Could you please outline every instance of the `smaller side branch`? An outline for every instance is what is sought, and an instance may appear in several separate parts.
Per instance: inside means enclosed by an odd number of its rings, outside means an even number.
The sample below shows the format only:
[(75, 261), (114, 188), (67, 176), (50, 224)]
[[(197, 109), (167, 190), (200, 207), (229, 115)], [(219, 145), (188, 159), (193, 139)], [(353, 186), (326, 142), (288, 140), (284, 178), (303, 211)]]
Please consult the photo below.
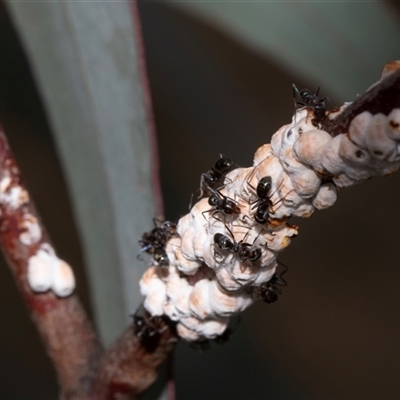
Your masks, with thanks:
[(1, 126), (0, 128), (0, 244), (19, 289), (29, 310), (31, 316), (38, 329), (47, 351), (55, 367), (61, 389), (62, 399), (86, 399), (91, 386), (102, 350), (97, 340), (91, 324), (76, 295), (72, 295), (66, 298), (59, 298), (53, 292), (39, 293), (33, 292), (28, 282), (27, 271), (30, 258), (34, 256), (42, 245), (50, 246), (50, 241), (24, 185), (18, 167), (9, 147), (7, 139)]

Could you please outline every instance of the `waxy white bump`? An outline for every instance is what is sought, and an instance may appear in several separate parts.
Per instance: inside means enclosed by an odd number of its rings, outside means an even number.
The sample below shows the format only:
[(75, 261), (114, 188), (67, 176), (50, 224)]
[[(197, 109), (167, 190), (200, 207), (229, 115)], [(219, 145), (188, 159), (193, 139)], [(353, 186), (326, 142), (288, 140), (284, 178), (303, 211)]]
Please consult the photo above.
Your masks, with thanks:
[(400, 109), (396, 108), (397, 109), (392, 110), (387, 117), (386, 122), (386, 130), (388, 137), (394, 140), (399, 141), (400, 141)]
[(9, 176), (5, 176), (0, 183), (0, 203), (12, 209), (17, 209), (29, 201), (29, 196), (27, 191), (18, 185), (14, 185), (11, 180)]
[(319, 210), (322, 210), (330, 207), (334, 205), (336, 201), (338, 196), (336, 186), (331, 183), (327, 183), (322, 185), (321, 186), (318, 192), (313, 200), (313, 206)]
[(332, 140), (332, 136), (326, 132), (318, 129), (314, 129), (304, 133), (305, 134), (301, 135), (294, 145), (293, 148), (296, 159), (301, 163), (303, 163), (311, 167), (316, 171), (323, 174), (323, 170), (321, 156), (323, 148)]
[(393, 157), (391, 157), (397, 150), (397, 142), (388, 136), (387, 125), (387, 117), (383, 114), (380, 113), (373, 116), (366, 130), (365, 137), (365, 144), (371, 157), (375, 158), (379, 160), (392, 160), (393, 162)]
[(139, 282), (140, 290), (142, 295), (146, 296), (144, 307), (149, 311), (151, 315), (155, 315), (158, 316), (163, 315), (163, 306), (166, 299), (166, 284), (164, 280), (166, 273), (161, 267), (153, 266), (147, 270)]
[(30, 214), (25, 214), (22, 222), (20, 228), (23, 232), (19, 236), (19, 240), (25, 245), (29, 246), (36, 243), (40, 240), (42, 235), (40, 226), (37, 218)]
[(366, 147), (366, 133), (369, 126), (373, 118), (372, 113), (371, 115), (367, 110), (354, 118), (349, 128), (349, 132), (351, 140), (357, 145), (364, 148)]
[(32, 290), (36, 292), (45, 292), (52, 289), (55, 294), (60, 297), (65, 297), (70, 295), (75, 288), (75, 278), (71, 267), (64, 261), (58, 258), (55, 253), (53, 248), (48, 243), (43, 243), (40, 247), (36, 254), (29, 258), (27, 272), (27, 280)]
[(75, 288), (75, 278), (72, 269), (69, 264), (62, 260), (58, 259), (53, 265), (52, 278), (52, 283), (51, 287), (53, 291), (56, 295), (60, 297), (64, 297), (68, 296), (72, 293)]
[(43, 250), (39, 250), (35, 255), (29, 258), (27, 272), (27, 278), (29, 285), (33, 291), (38, 292), (46, 292), (51, 288), (53, 277), (52, 271), (53, 267), (52, 258), (47, 251)]

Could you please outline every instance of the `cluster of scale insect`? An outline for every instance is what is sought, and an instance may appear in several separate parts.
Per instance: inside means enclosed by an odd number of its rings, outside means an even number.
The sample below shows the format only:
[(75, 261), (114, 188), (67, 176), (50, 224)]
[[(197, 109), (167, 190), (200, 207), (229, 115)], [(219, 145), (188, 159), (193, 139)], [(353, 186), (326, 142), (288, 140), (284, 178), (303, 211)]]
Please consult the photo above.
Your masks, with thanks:
[(362, 113), (353, 120), (348, 131), (334, 137), (320, 128), (327, 119), (334, 116), (326, 110), (325, 98), (318, 98), (319, 90), (314, 94), (307, 90), (299, 90), (293, 85), (295, 114), (291, 123), (280, 128), (273, 136), (270, 144), (263, 145), (255, 153), (253, 167), (240, 168), (223, 154), (208, 172), (201, 175), (199, 193), (199, 198), (190, 211), (175, 224), (166, 221), (143, 236), (140, 242), (142, 251), (153, 255), (152, 266), (146, 271), (140, 282), (141, 292), (145, 296), (144, 307), (152, 317), (166, 316), (175, 323), (178, 335), (189, 341), (202, 343), (227, 336), (229, 319), (249, 306), (258, 298), (270, 304), (276, 301), (286, 283), (283, 277), (288, 268), (278, 267), (277, 256), (298, 232), (298, 227), (287, 222), (291, 216), (308, 217), (316, 210), (328, 208), (336, 202), (339, 188), (352, 185), (373, 176), (390, 174), (400, 166), (400, 109), (394, 109), (389, 115)]

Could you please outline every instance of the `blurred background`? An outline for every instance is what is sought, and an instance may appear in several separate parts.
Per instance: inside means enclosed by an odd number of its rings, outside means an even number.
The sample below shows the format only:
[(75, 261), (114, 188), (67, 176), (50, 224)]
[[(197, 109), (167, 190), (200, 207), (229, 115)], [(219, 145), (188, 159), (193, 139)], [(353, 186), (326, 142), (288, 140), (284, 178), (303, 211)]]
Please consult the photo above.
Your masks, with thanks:
[[(134, 40), (138, 27), (127, 2), (94, 3), (86, 2), (21, 3), (0, 1), (0, 118), (30, 190), (60, 256), (73, 266), (78, 282), (78, 292), (105, 343), (110, 343), (129, 322), (128, 312), (141, 302), (136, 281), (146, 266), (136, 259), (140, 234), (151, 229), (155, 208), (149, 183), (149, 156), (144, 97), (138, 81), (137, 52)], [(400, 6), (394, 2), (190, 2), (138, 2), (158, 140), (161, 181), (167, 219), (176, 220), (187, 212), (191, 194), (198, 188), (200, 174), (210, 169), (221, 151), (242, 166), (251, 166), (253, 153), (282, 125), (290, 122), (293, 112), (291, 84), (314, 91), (321, 85), (321, 94), (336, 104), (352, 100), (378, 79), (384, 63), (400, 58)], [(181, 342), (173, 358), (178, 400), (229, 399), (400, 399), (400, 345), (400, 281), (398, 233), (400, 222), (400, 173), (341, 191), (336, 206), (306, 220), (294, 219), (301, 232), (279, 259), (290, 268), (284, 278), (289, 282), (277, 304), (257, 303), (244, 312), (229, 342), (200, 354)], [(57, 399), (57, 385), (54, 372), (3, 259), (0, 266), (0, 399)], [(154, 389), (146, 398), (158, 398)]]

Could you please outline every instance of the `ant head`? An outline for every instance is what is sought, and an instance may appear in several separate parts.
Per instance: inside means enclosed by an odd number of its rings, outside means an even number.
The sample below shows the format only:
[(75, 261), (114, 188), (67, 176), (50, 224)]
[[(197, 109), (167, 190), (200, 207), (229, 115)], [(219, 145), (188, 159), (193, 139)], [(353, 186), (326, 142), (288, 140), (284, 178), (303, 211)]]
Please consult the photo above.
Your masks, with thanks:
[(263, 292), (262, 293), (261, 297), (263, 301), (269, 304), (270, 304), (277, 301), (278, 297), (278, 293), (274, 288), (270, 287)]
[(218, 171), (223, 172), (227, 172), (231, 169), (234, 164), (232, 160), (222, 154), (220, 154), (220, 159), (215, 163), (215, 167)]
[(208, 201), (209, 205), (214, 206), (216, 206), (218, 203), (219, 198), (215, 195), (212, 195), (210, 196)]
[(310, 91), (311, 90), (306, 89), (302, 89), (304, 90), (300, 91), (300, 96), (302, 99), (306, 101), (312, 97), (312, 95)]
[(161, 226), (161, 228), (166, 229), (170, 229), (175, 230), (177, 228), (177, 224), (170, 221), (164, 221)]
[(231, 248), (232, 248), (233, 244), (230, 239), (226, 236), (220, 233), (216, 233), (214, 236), (214, 243), (217, 245), (219, 249), (223, 250), (227, 250)]
[(142, 328), (145, 324), (145, 318), (141, 316), (137, 315), (135, 315), (133, 316), (135, 327), (138, 328)]
[(248, 260), (249, 261), (252, 263), (254, 263), (258, 260), (259, 260), (262, 254), (262, 249), (260, 248), (255, 248), (250, 256)]
[(325, 115), (326, 109), (325, 103), (321, 101), (319, 101), (317, 105), (316, 103), (313, 107), (314, 114), (316, 117)]
[(298, 89), (295, 84), (292, 84), (292, 88), (293, 98), (294, 100), (299, 99), (301, 98), (301, 94), (299, 90)]

